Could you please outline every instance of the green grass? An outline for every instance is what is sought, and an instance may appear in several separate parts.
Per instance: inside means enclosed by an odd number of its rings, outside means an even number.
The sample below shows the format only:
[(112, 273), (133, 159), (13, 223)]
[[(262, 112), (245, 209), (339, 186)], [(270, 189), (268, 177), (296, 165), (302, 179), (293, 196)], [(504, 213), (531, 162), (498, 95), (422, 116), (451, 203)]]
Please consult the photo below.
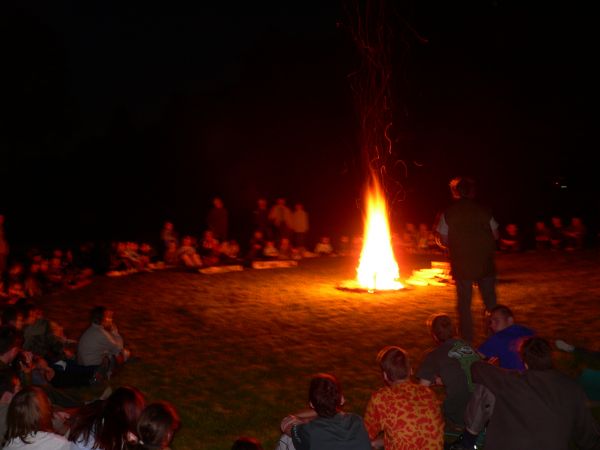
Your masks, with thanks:
[[(183, 424), (172, 446), (173, 450), (229, 450), (236, 435), (251, 435), (260, 439), (266, 449), (273, 448), (279, 435), (279, 421), (288, 413), (306, 406), (308, 380), (314, 372), (333, 372), (341, 379), (347, 401), (344, 409), (362, 414), (369, 396), (382, 382), (375, 361), (376, 352), (385, 345), (399, 345), (408, 350), (415, 368), (424, 351), (433, 344), (424, 323), (431, 313), (442, 311), (455, 316), (455, 293), (453, 287), (419, 287), (392, 293), (358, 294), (335, 289), (338, 283), (354, 277), (356, 261), (350, 257), (301, 260), (299, 267), (290, 269), (252, 270), (212, 275), (162, 271), (119, 278), (100, 277), (83, 289), (43, 297), (39, 301), (48, 316), (62, 323), (68, 336), (76, 339), (87, 325), (88, 311), (93, 305), (102, 304), (115, 309), (115, 320), (127, 344), (140, 359), (127, 365), (110, 381), (113, 387), (126, 384), (136, 385), (152, 400), (165, 399), (174, 403), (181, 415)], [(559, 337), (576, 344), (595, 348), (600, 340), (599, 314), (600, 276), (597, 269), (598, 252), (589, 251), (582, 253), (527, 253), (516, 255), (499, 255), (499, 301), (513, 308), (518, 321), (531, 327), (550, 339)], [(430, 267), (428, 257), (407, 257), (400, 261), (403, 278), (414, 268)], [(564, 354), (557, 354), (560, 367), (575, 374), (579, 367)], [(478, 320), (482, 304), (476, 293), (473, 306), (474, 317)], [(483, 339), (482, 323), (476, 320), (476, 344)], [(80, 390), (77, 395), (91, 395)]]

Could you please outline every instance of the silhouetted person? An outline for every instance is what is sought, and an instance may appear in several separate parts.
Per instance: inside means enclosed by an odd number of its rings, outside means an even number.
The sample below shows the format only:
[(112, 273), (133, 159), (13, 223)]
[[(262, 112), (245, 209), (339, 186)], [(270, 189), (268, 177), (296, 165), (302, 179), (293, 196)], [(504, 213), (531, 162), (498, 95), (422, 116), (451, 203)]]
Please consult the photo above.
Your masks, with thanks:
[(473, 325), (471, 311), (473, 284), (477, 283), (481, 295), (487, 311), (491, 310), (496, 304), (496, 271), (494, 257), (496, 249), (496, 240), (499, 236), (498, 225), (489, 209), (475, 202), (475, 183), (471, 178), (457, 177), (450, 181), (451, 194), (455, 201), (441, 216), (436, 228), (442, 242), (448, 247), (452, 273), (456, 286), (461, 337), (472, 343), (473, 337)]

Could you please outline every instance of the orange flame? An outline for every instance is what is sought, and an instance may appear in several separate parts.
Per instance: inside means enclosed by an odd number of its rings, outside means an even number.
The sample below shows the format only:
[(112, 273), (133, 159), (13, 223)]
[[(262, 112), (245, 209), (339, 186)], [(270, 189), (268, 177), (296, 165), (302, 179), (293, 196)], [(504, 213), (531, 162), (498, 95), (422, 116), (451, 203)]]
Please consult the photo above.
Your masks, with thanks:
[(357, 269), (357, 281), (360, 286), (370, 291), (381, 290), (397, 290), (404, 287), (399, 281), (399, 268), (394, 256), (391, 240), (386, 202), (379, 183), (374, 176), (372, 186), (368, 191), (366, 196), (367, 212), (362, 250), (359, 265)]

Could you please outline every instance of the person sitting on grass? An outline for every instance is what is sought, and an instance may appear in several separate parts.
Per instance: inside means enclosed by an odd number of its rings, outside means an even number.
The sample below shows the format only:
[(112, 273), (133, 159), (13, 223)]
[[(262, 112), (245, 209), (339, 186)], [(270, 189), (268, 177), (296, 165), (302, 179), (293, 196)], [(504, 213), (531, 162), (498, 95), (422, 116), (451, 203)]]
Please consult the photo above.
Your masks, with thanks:
[[(386, 386), (373, 393), (368, 403), (364, 417), (364, 423), (374, 448), (380, 448), (382, 443), (386, 450), (417, 449), (424, 450), (428, 449), (435, 450), (442, 448), (444, 439), (444, 423), (439, 402), (434, 392), (427, 387), (412, 382), (411, 377), (412, 371), (407, 353), (401, 347), (387, 346), (380, 351), (377, 357)], [(383, 440), (379, 437), (382, 432)]]
[(321, 373), (314, 376), (311, 380), (309, 388), (309, 401), (310, 409), (304, 410), (284, 418), (281, 424), (281, 429), (284, 434), (277, 448), (281, 450), (285, 449), (308, 450), (312, 449), (343, 450), (371, 450), (371, 443), (362, 418), (355, 414), (342, 412), (341, 408), (344, 403), (344, 399), (339, 381), (334, 375)]
[(71, 450), (90, 450), (94, 449), (109, 450), (122, 450), (138, 442), (137, 427), (142, 412), (146, 406), (145, 397), (137, 388), (130, 386), (121, 386), (111, 393), (106, 400), (97, 400), (78, 409), (70, 418), (67, 437), (70, 442)]
[(10, 450), (29, 448), (34, 449), (57, 450), (67, 450), (71, 448), (70, 443), (62, 436), (55, 433), (52, 424), (52, 410), (50, 401), (46, 393), (40, 387), (29, 386), (16, 393), (10, 402), (8, 409), (6, 421), (6, 442), (3, 448)]
[(572, 443), (583, 449), (600, 449), (600, 428), (586, 404), (587, 399), (581, 387), (570, 377), (554, 369), (550, 344), (543, 338), (534, 336), (524, 339), (521, 348), (521, 354), (526, 370), (522, 372), (505, 370), (483, 361), (474, 362), (471, 366), (473, 381), (488, 388), (495, 397), (495, 405), (486, 432), (485, 450), (520, 449), (568, 449)]
[(183, 237), (181, 246), (178, 248), (177, 253), (179, 264), (184, 268), (193, 270), (201, 268), (203, 264), (202, 260), (195, 247), (191, 236), (188, 235)]
[(481, 359), (475, 350), (466, 342), (456, 337), (456, 331), (449, 316), (445, 314), (433, 314), (428, 321), (428, 325), (433, 338), (437, 345), (434, 349), (428, 351), (425, 355), (416, 375), (422, 385), (429, 386), (443, 386), (445, 391), (445, 398), (443, 404), (443, 414), (446, 424), (446, 432), (462, 431), (464, 427), (464, 416), (466, 407), (474, 388), (471, 380), (470, 365), (475, 361)]
[[(490, 362), (504, 369), (524, 372), (525, 368), (519, 352), (520, 347), (523, 340), (534, 335), (534, 331), (526, 327), (514, 323), (514, 316), (512, 312), (507, 306), (499, 304), (491, 310), (490, 319), (490, 328), (494, 333), (482, 343), (478, 349), (479, 354)], [(465, 428), (456, 441), (450, 446), (449, 450), (462, 450), (475, 449), (477, 441), (481, 439), (484, 430), (493, 411), (495, 400), (494, 395), (485, 386), (475, 385), (474, 391), (467, 405), (464, 418)]]
[(137, 424), (137, 431), (138, 441), (127, 448), (130, 450), (168, 450), (175, 433), (179, 428), (181, 423), (179, 415), (176, 409), (171, 403), (164, 401), (160, 401), (146, 405), (139, 418)]
[(123, 339), (119, 333), (116, 325), (113, 320), (113, 311), (103, 306), (97, 306), (91, 309), (90, 318), (90, 325), (81, 336), (78, 343), (77, 352), (77, 359), (79, 364), (83, 366), (92, 366), (98, 368), (98, 374), (109, 378), (113, 370), (123, 364), (129, 359), (131, 352), (125, 348)]

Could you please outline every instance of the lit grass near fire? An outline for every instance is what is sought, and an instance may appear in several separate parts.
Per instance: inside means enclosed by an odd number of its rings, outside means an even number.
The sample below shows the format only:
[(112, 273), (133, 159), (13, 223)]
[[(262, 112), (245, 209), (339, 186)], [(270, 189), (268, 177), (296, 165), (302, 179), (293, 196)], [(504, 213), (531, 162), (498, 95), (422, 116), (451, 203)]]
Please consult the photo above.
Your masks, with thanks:
[[(341, 379), (347, 400), (345, 409), (362, 414), (370, 393), (381, 385), (381, 377), (375, 363), (375, 354), (384, 344), (400, 345), (408, 350), (415, 366), (432, 342), (424, 323), (431, 313), (443, 311), (454, 316), (455, 295), (453, 287), (417, 287), (390, 293), (360, 294), (340, 291), (335, 288), (338, 283), (355, 275), (356, 258), (328, 258), (301, 261), (297, 269), (255, 270), (217, 275), (206, 275), (172, 272), (158, 272), (119, 278), (101, 278), (81, 290), (41, 298), (40, 303), (48, 316), (64, 324), (68, 336), (77, 338), (86, 326), (89, 307), (104, 304), (117, 310), (115, 319), (127, 343), (141, 360), (133, 362), (111, 380), (112, 387), (129, 383), (140, 388), (150, 400), (165, 399), (174, 403), (183, 417), (183, 425), (173, 444), (173, 450), (229, 450), (236, 435), (253, 435), (262, 440), (266, 450), (274, 447), (281, 418), (288, 413), (306, 406), (307, 384), (311, 374), (322, 371), (335, 373)], [(599, 253), (590, 251), (583, 254), (529, 254), (501, 256), (498, 261), (500, 270), (499, 300), (514, 309), (519, 321), (534, 328), (549, 338), (560, 337), (575, 343), (597, 348), (600, 337), (599, 317), (600, 279), (596, 263)], [(400, 261), (401, 273), (408, 274), (414, 269), (431, 266), (427, 257), (405, 257)], [(479, 296), (475, 295), (473, 309), (476, 320), (482, 305)], [(484, 337), (480, 321), (476, 321), (477, 343)], [(566, 354), (557, 354), (569, 371), (576, 368), (566, 363)], [(79, 391), (77, 395), (90, 396), (89, 392)]]

